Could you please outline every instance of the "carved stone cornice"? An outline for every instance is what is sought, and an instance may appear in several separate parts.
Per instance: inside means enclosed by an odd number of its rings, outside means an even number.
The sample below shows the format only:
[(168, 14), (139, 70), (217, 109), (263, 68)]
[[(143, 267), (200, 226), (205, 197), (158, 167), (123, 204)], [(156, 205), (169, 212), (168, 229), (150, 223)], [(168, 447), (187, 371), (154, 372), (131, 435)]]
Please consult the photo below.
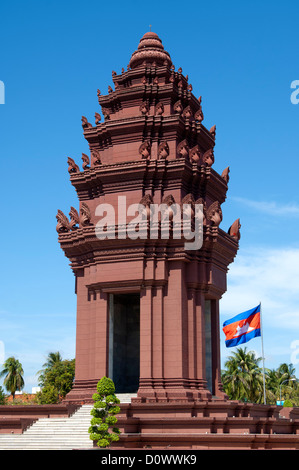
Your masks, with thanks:
[(97, 198), (102, 195), (134, 189), (139, 190), (144, 193), (148, 191), (155, 192), (155, 190), (166, 191), (178, 189), (182, 190), (182, 196), (191, 192), (196, 200), (199, 197), (208, 197), (212, 200), (218, 200), (221, 205), (226, 200), (227, 185), (224, 179), (216, 172), (212, 169), (203, 165), (199, 166), (183, 158), (174, 160), (142, 160), (103, 165), (88, 169), (83, 172), (73, 173), (70, 178), (72, 184), (76, 189), (79, 199), (82, 201), (89, 199)]
[(90, 226), (65, 233), (59, 233), (59, 242), (62, 249), (71, 262), (71, 266), (73, 270), (88, 266), (115, 260), (119, 261), (126, 260), (164, 259), (169, 261), (181, 259), (188, 263), (193, 260), (200, 266), (209, 266), (213, 265), (225, 274), (229, 264), (233, 262), (238, 249), (238, 242), (232, 237), (217, 227), (212, 227), (208, 226), (204, 227), (203, 246), (198, 250), (190, 251), (186, 252), (184, 245), (186, 241), (184, 238), (178, 239), (149, 239), (151, 238), (132, 240), (128, 238), (124, 239), (113, 239), (99, 240), (96, 235), (94, 226)]

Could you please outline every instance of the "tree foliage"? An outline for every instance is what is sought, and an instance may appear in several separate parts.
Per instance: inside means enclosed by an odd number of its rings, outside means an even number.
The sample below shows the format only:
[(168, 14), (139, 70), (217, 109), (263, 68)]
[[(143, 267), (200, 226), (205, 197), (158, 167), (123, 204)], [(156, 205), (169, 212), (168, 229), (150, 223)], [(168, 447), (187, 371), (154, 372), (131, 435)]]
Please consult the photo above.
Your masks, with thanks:
[(5, 405), (6, 403), (6, 397), (3, 389), (1, 385), (0, 388), (0, 405)]
[(94, 417), (91, 420), (91, 425), (89, 428), (90, 438), (97, 443), (97, 446), (104, 448), (110, 446), (112, 442), (118, 441), (119, 439), (120, 430), (115, 426), (117, 422), (116, 414), (119, 413), (120, 409), (117, 405), (121, 402), (115, 395), (115, 387), (113, 382), (111, 379), (104, 376), (97, 384), (97, 393), (93, 394), (94, 406), (90, 414)]
[[(231, 400), (249, 401), (255, 403), (263, 403), (263, 372), (260, 366), (261, 357), (257, 357), (253, 351), (247, 351), (246, 346), (244, 349), (238, 348), (228, 358), (225, 363), (225, 368), (222, 372), (222, 379), (223, 387), (225, 392)], [(298, 382), (295, 375), (295, 369), (292, 364), (287, 364), (283, 363), (276, 369), (265, 369), (265, 378), (266, 398), (267, 404), (274, 404), (279, 400), (281, 395), (283, 399), (289, 399), (295, 407), (299, 405), (299, 391)]]
[(49, 353), (47, 362), (44, 365), (44, 369), (40, 371), (39, 380), (39, 384), (42, 389), (37, 395), (37, 400), (39, 404), (45, 404), (56, 403), (61, 399), (65, 397), (72, 387), (75, 373), (75, 359), (69, 360), (62, 360), (60, 353)]
[(16, 391), (21, 391), (24, 386), (24, 382), (23, 375), (24, 373), (22, 365), (15, 357), (9, 357), (4, 363), (2, 371), (0, 373), (0, 377), (4, 377), (3, 383), (7, 391), (9, 391), (14, 399)]

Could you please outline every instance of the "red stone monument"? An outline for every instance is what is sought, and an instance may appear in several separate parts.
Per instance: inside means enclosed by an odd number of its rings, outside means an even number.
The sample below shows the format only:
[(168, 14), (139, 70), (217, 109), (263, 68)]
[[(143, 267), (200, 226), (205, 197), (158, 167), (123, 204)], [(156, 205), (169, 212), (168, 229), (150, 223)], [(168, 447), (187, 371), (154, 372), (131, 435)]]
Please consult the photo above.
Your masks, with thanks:
[[(203, 126), (202, 102), (193, 95), (191, 85), (180, 67), (176, 70), (158, 35), (149, 31), (142, 38), (127, 67), (119, 74), (112, 72), (113, 87), (108, 86), (108, 94), (104, 95), (98, 90), (98, 99), (103, 115), (95, 112), (95, 125), (82, 116), (82, 128), (90, 149), (90, 155), (82, 154), (82, 171), (72, 158), (68, 159), (70, 178), (79, 198), (79, 209), (71, 208), (68, 219), (60, 210), (57, 215), (59, 242), (75, 274), (77, 299), (76, 369), (74, 386), (64, 402), (75, 405), (90, 402), (100, 377), (109, 376), (114, 380), (117, 392), (137, 392), (137, 396), (128, 403), (122, 403), (118, 423), (122, 433), (114, 448), (195, 449), (299, 449), (298, 409), (290, 409), (286, 417), (281, 407), (229, 401), (223, 392), (220, 377), (219, 301), (226, 290), (227, 269), (237, 253), (240, 234), (239, 218), (226, 231), (220, 227), (229, 178), (229, 167), (225, 168), (220, 176), (213, 168), (216, 126)], [(153, 221), (154, 207), (164, 208)], [(144, 209), (140, 218), (136, 217), (136, 206)], [(191, 233), (200, 244), (189, 243)], [(185, 231), (186, 218), (191, 232)], [(202, 222), (196, 231), (198, 219)]]
[[(225, 398), (222, 389), (220, 375), (219, 300), (226, 290), (227, 269), (237, 253), (240, 227), (239, 218), (228, 231), (221, 228), (222, 216), (221, 205), (225, 202), (229, 176), (228, 167), (220, 175), (213, 169), (216, 125), (205, 127), (201, 99), (194, 96), (191, 85), (180, 67), (176, 70), (159, 37), (152, 31), (143, 36), (126, 69), (119, 74), (112, 72), (113, 87), (108, 86), (108, 94), (97, 93), (103, 116), (95, 113), (95, 123), (91, 124), (86, 117), (82, 117), (83, 132), (90, 149), (90, 156), (82, 154), (83, 167), (82, 171), (72, 158), (68, 159), (70, 180), (76, 191), (80, 202), (79, 211), (72, 207), (68, 218), (59, 210), (57, 216), (57, 228), (60, 246), (69, 260), (76, 279), (77, 309), (76, 368), (74, 387), (66, 398), (70, 402), (89, 402), (99, 379), (105, 375), (114, 379), (117, 392), (137, 392), (135, 403), (189, 402)], [(127, 230), (128, 223), (133, 214), (124, 219), (128, 207), (133, 204), (142, 204), (150, 209), (151, 204), (177, 204), (183, 209), (185, 203), (194, 214), (194, 207), (200, 203), (203, 208), (203, 243), (199, 249), (186, 249), (186, 239), (177, 237), (172, 218), (167, 223), (170, 228), (168, 238), (163, 235), (163, 221), (158, 221), (158, 237), (129, 238)], [(107, 239), (99, 239), (96, 228), (105, 208), (109, 206), (115, 210), (116, 228), (107, 222)], [(146, 220), (145, 229), (150, 229)]]

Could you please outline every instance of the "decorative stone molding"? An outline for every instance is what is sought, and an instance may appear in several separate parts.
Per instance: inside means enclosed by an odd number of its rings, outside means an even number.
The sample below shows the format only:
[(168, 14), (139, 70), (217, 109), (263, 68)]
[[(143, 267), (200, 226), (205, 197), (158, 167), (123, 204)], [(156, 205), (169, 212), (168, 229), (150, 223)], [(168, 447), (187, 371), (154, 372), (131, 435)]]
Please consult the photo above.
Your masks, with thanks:
[(214, 161), (214, 151), (212, 148), (210, 149), (204, 153), (203, 158), (203, 164), (208, 165), (206, 166), (211, 167), (213, 165)]
[(189, 154), (190, 160), (193, 164), (194, 163), (200, 164), (201, 160), (201, 155), (198, 144), (197, 146), (196, 144), (192, 149), (191, 148)]
[(183, 107), (181, 101), (182, 100), (178, 100), (173, 106), (173, 109), (175, 113), (181, 114), (183, 111)]
[(198, 198), (195, 202), (195, 204), (201, 204), (203, 207), (203, 225), (206, 226), (207, 224), (207, 216), (206, 201), (202, 198)]
[(189, 154), (189, 147), (188, 143), (186, 139), (183, 140), (183, 141), (178, 144), (177, 149), (177, 154), (178, 158), (188, 158)]
[(228, 167), (224, 170), (223, 171), (221, 177), (223, 178), (226, 183), (227, 185), (229, 181), (229, 176), (230, 168)]
[(169, 146), (167, 142), (165, 141), (164, 141), (160, 143), (158, 147), (158, 155), (159, 159), (166, 159), (169, 155)]
[(200, 123), (203, 121), (204, 117), (203, 113), (201, 109), (200, 109), (195, 113), (194, 118), (195, 120)]
[(142, 159), (150, 159), (151, 153), (151, 146), (149, 141), (147, 140), (140, 145), (139, 149), (139, 153), (142, 157)]
[(57, 221), (56, 230), (58, 233), (64, 233), (70, 231), (70, 224), (69, 220), (61, 210), (58, 210), (56, 217)]
[(215, 125), (213, 126), (212, 126), (210, 130), (210, 133), (212, 136), (214, 140), (216, 136), (216, 125)]
[(95, 123), (98, 124), (100, 123), (101, 119), (101, 115), (100, 114), (96, 112), (95, 115)]
[(68, 171), (70, 174), (80, 172), (80, 171), (79, 167), (71, 157), (68, 157), (68, 158), (67, 162), (69, 166), (68, 167)]
[(189, 118), (190, 120), (193, 116), (192, 111), (190, 106), (189, 105), (183, 110), (182, 115), (183, 117), (188, 120)]
[(218, 201), (216, 201), (212, 203), (207, 210), (206, 217), (207, 217), (207, 221), (210, 225), (219, 226), (223, 218), (223, 216), (220, 204)]
[(87, 118), (84, 116), (82, 116), (81, 120), (83, 129), (90, 128), (92, 128), (92, 124), (88, 122)]
[(156, 115), (163, 115), (164, 111), (164, 107), (163, 103), (159, 102), (160, 103), (157, 103), (155, 111)]
[(99, 150), (93, 149), (91, 152), (91, 157), (92, 165), (93, 167), (101, 165), (101, 161), (100, 152)]
[(239, 241), (241, 236), (240, 231), (241, 226), (239, 217), (231, 226), (228, 231), (228, 234), (233, 238), (238, 241)]
[[(181, 202), (181, 209), (182, 213), (188, 217), (192, 220), (195, 214), (195, 201), (193, 195), (190, 193), (185, 196), (184, 197)], [(185, 208), (184, 206), (185, 204)]]
[(144, 102), (140, 105), (140, 109), (139, 107), (141, 113), (144, 115), (148, 114), (149, 112), (149, 107), (147, 103), (145, 102)]
[(81, 203), (80, 212), (80, 226), (83, 227), (87, 226), (91, 224), (91, 212), (89, 206), (84, 202)]
[(83, 165), (82, 164), (83, 170), (89, 169), (90, 161), (89, 157), (86, 154), (82, 153), (82, 157)]
[(77, 211), (74, 207), (71, 207), (69, 214), (70, 218), (70, 226), (71, 230), (74, 230), (78, 228), (79, 220), (79, 215)]
[(111, 120), (110, 119), (110, 112), (108, 108), (104, 107), (102, 107), (102, 111), (105, 121)]

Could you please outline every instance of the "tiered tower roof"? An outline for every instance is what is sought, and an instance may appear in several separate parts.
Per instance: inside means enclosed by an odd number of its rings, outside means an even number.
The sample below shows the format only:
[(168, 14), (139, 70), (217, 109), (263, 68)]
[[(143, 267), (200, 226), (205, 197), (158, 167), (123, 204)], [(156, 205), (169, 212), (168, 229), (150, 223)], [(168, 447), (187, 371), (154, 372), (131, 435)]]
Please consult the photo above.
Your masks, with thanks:
[(127, 70), (123, 68), (121, 73), (112, 72), (113, 87), (109, 84), (107, 95), (97, 91), (98, 99), (104, 119), (99, 113), (95, 113), (95, 124), (90, 123), (86, 117), (82, 117), (83, 132), (90, 149), (90, 155), (82, 154), (83, 172), (71, 157), (68, 161), (71, 181), (77, 192), (80, 202), (80, 216), (73, 207), (70, 214), (71, 224), (60, 211), (57, 218), (58, 222), (57, 228), (63, 248), (67, 251), (67, 246), (74, 246), (75, 239), (79, 241), (75, 228), (89, 231), (97, 245), (97, 240), (93, 231), (97, 220), (95, 213), (97, 205), (103, 201), (114, 205), (116, 196), (122, 194), (127, 196), (129, 203), (140, 203), (145, 197), (157, 204), (171, 200), (180, 204), (187, 202), (204, 204), (204, 228), (206, 236), (233, 246), (228, 249), (232, 260), (236, 252), (235, 242), (240, 238), (240, 224), (238, 218), (228, 231), (228, 235), (219, 228), (222, 218), (221, 204), (225, 201), (228, 187), (229, 173), (228, 166), (220, 176), (213, 168), (216, 126), (206, 127), (203, 123), (202, 97), (195, 98), (192, 86), (180, 67), (176, 70), (158, 35), (153, 32), (147, 32), (141, 39), (137, 49), (131, 56)]
[(214, 158), (213, 151), (215, 140), (216, 127), (212, 126), (209, 130), (202, 125), (203, 115), (201, 97), (197, 99), (192, 92), (192, 86), (188, 81), (188, 76), (184, 75), (181, 68), (176, 71), (169, 54), (165, 51), (160, 38), (154, 32), (148, 32), (141, 39), (137, 49), (132, 55), (127, 70), (122, 69), (121, 75), (112, 71), (112, 77), (114, 88), (108, 86), (108, 94), (104, 95), (98, 89), (98, 99), (105, 122), (101, 122), (101, 116), (96, 112), (96, 122), (94, 126), (83, 116), (82, 121), (84, 135), (89, 144), (91, 153), (91, 166), (95, 166), (100, 163), (114, 163), (142, 158), (157, 159), (166, 158), (170, 160), (182, 157), (189, 157), (191, 162), (204, 163), (211, 167)]

